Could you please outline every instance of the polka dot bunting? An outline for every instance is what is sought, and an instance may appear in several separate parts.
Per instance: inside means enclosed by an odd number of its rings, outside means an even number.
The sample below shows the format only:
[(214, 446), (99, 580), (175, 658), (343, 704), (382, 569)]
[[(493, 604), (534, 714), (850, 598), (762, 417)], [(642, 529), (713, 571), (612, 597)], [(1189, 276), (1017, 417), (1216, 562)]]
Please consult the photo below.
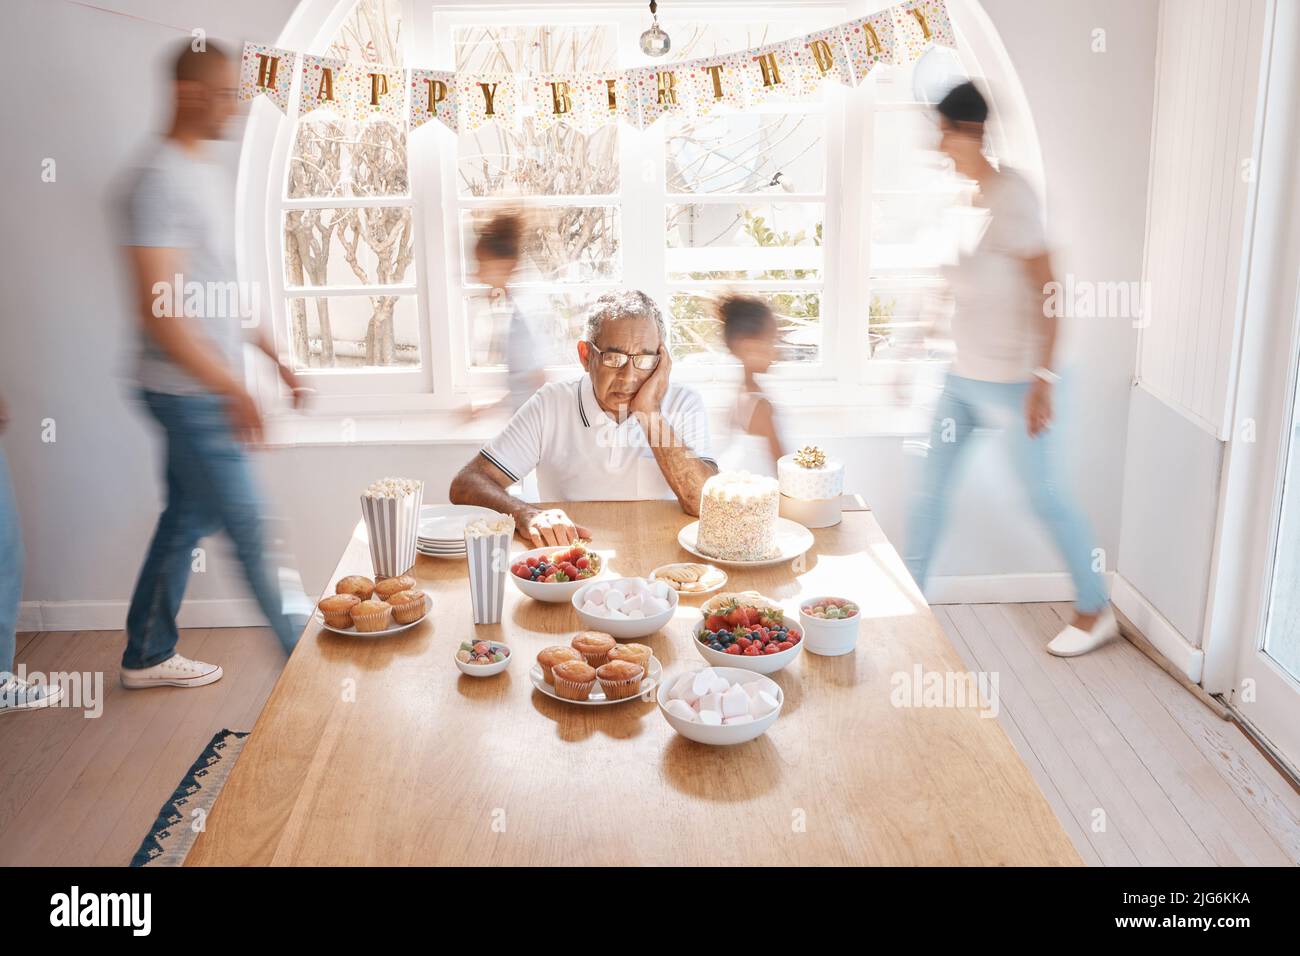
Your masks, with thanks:
[(409, 129), (415, 129), (435, 118), (453, 131), (459, 131), (459, 103), (460, 93), (455, 74), (451, 72), (419, 69), (414, 69), (410, 71), (409, 94)]
[(242, 101), (249, 101), (260, 95), (265, 95), (284, 113), (288, 113), (288, 104), (296, 63), (297, 53), (261, 44), (245, 43), (241, 56), (238, 98)]
[[(763, 47), (700, 59), (597, 73), (567, 74), (466, 74), (346, 63), (327, 57), (300, 54), (262, 44), (245, 43), (241, 56), (239, 98), (245, 102), (263, 94), (287, 115), (295, 76), (299, 75), (298, 109), (302, 116), (321, 109), (360, 119), (380, 118), (415, 129), (435, 118), (454, 130), (474, 130), (491, 121), (516, 124), (523, 115), (532, 115), (539, 129), (563, 122), (586, 133), (620, 119), (644, 129), (668, 112), (703, 115), (721, 105), (736, 109), (773, 100), (786, 101), (816, 94), (824, 78), (854, 87), (880, 63), (912, 63), (935, 43), (955, 48), (955, 33), (943, 0), (906, 0), (870, 16)], [(438, 103), (430, 110), (431, 88)]]
[(342, 117), (351, 115), (351, 102), (352, 86), (344, 60), (305, 54), (302, 58), (299, 106), (299, 116), (305, 115), (318, 109), (332, 110)]
[(856, 83), (861, 83), (874, 67), (882, 63), (895, 63), (895, 22), (890, 9), (844, 25), (845, 42), (849, 53)]
[(879, 15), (893, 14), (895, 23), (894, 30), (895, 63), (908, 63), (918, 59), (932, 43), (956, 48), (955, 35), (943, 0), (910, 0), (884, 11)]

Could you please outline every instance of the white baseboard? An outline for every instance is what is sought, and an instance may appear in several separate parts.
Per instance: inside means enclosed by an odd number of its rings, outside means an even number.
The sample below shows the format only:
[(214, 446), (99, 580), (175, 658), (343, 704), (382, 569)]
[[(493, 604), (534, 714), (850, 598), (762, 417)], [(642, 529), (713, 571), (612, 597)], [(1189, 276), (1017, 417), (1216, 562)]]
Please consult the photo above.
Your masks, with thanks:
[[(26, 631), (124, 630), (128, 606), (127, 601), (70, 601), (66, 602), (25, 602), (19, 607), (18, 630)], [(266, 620), (254, 599), (186, 599), (177, 618), (178, 627), (189, 628), (244, 627), (266, 626)]]
[[(1067, 572), (1048, 573), (944, 576), (930, 578), (924, 591), (930, 604), (964, 604), (1074, 601), (1074, 586)], [(1112, 572), (1105, 572), (1108, 589), (1111, 583)]]
[(1191, 682), (1198, 685), (1201, 681), (1204, 663), (1204, 652), (1186, 640), (1164, 616), (1122, 575), (1116, 574), (1112, 583), (1111, 599), (1116, 608), (1126, 616), (1147, 640)]

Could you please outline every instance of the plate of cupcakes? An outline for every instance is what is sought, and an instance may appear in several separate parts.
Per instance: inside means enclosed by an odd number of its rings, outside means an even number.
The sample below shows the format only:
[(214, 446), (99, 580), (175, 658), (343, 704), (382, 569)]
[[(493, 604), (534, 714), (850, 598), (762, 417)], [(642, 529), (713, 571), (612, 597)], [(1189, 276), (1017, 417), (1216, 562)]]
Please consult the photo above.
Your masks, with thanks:
[(323, 598), (317, 605), (316, 619), (322, 627), (333, 632), (350, 636), (380, 637), (400, 632), (414, 626), (424, 619), (432, 608), (432, 600), (428, 594), (417, 589), (415, 578), (405, 575), (382, 579), (377, 582), (363, 575), (349, 575), (339, 580), (335, 586), (335, 593)]
[(648, 700), (662, 677), (662, 666), (648, 646), (636, 643), (617, 643), (611, 635), (592, 631), (577, 633), (568, 645), (555, 645), (542, 649), (529, 673), (530, 679), (539, 691), (558, 700), (583, 705), (604, 705), (621, 703), (639, 698)]

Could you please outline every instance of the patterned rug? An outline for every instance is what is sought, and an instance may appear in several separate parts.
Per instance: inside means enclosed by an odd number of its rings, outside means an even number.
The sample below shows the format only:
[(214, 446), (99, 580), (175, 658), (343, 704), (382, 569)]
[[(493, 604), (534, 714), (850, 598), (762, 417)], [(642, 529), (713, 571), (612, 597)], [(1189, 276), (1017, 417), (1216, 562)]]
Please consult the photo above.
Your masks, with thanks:
[(180, 782), (170, 799), (162, 807), (156, 820), (131, 861), (131, 866), (181, 866), (202, 828), (201, 821), (205, 820), (235, 764), (249, 733), (224, 729), (215, 735)]

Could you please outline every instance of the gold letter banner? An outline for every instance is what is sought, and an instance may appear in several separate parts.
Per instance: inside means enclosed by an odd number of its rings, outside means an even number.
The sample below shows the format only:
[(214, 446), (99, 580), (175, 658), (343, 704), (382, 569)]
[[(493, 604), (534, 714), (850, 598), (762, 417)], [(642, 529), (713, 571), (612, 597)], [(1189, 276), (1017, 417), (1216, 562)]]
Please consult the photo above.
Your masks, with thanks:
[(645, 67), (627, 71), (627, 80), (629, 95), (636, 105), (636, 125), (642, 129), (647, 128), (667, 112), (687, 113), (692, 100), (684, 64), (680, 66)]
[(333, 110), (341, 118), (351, 115), (350, 97), (352, 92), (345, 61), (307, 54), (302, 57), (300, 96), (299, 101), (299, 117), (320, 109)]
[(375, 65), (356, 65), (351, 68), (353, 75), (352, 81), (354, 114), (358, 120), (364, 122), (370, 119), (381, 119), (400, 124), (407, 118), (406, 95), (406, 75), (403, 69)]
[(458, 108), (458, 91), (455, 74), (451, 72), (412, 69), (409, 87), (409, 129), (416, 129), (430, 120), (436, 119), (453, 131), (459, 130)]
[(844, 40), (844, 25), (803, 36), (792, 47), (802, 70), (803, 80), (803, 93), (810, 95), (815, 93), (823, 79), (833, 80), (851, 87), (855, 85), (847, 49)]
[(519, 87), (514, 74), (483, 74), (478, 75), (459, 75), (457, 80), (461, 111), (461, 126), (463, 130), (474, 131), (489, 122), (498, 122), (513, 126), (519, 118)]
[(956, 48), (955, 35), (943, 0), (911, 0), (881, 12), (878, 16), (884, 16), (892, 12), (894, 16), (895, 54), (894, 63), (908, 63), (917, 59), (933, 44)]
[[(770, 100), (787, 101), (804, 96), (805, 84), (802, 67), (798, 54), (801, 41), (793, 40), (752, 50), (745, 55), (744, 74), (749, 104), (759, 104)], [(814, 74), (813, 81), (814, 88), (819, 77)]]
[(684, 77), (688, 80), (697, 115), (708, 115), (716, 106), (727, 106), (738, 109), (745, 106), (745, 83), (743, 62), (738, 54), (729, 54), (684, 62), (677, 65), (679, 81)]
[(891, 10), (886, 10), (845, 25), (845, 41), (848, 48), (856, 82), (860, 84), (879, 63), (894, 63), (895, 37), (895, 23)]
[(240, 101), (249, 101), (260, 95), (266, 95), (283, 113), (287, 114), (289, 97), (295, 71), (297, 53), (260, 44), (245, 43), (242, 54), (239, 91), (238, 97)]
[(532, 112), (535, 130), (545, 130), (558, 123), (567, 123), (574, 126), (579, 126), (579, 115), (583, 108), (581, 77), (575, 74), (531, 74), (529, 86), (532, 97)]
[(905, 65), (916, 60), (934, 44), (956, 47), (955, 33), (944, 0), (905, 0), (870, 16), (756, 49), (685, 61), (604, 72), (557, 74), (468, 74), (356, 64), (314, 55), (304, 56), (299, 71), (298, 53), (247, 42), (242, 52), (239, 97), (243, 102), (265, 94), (287, 115), (295, 75), (301, 77), (297, 99), (301, 116), (323, 108), (363, 121), (378, 117), (414, 129), (435, 118), (451, 129), (473, 131), (492, 121), (515, 126), (530, 114), (539, 130), (563, 123), (586, 132), (620, 119), (644, 130), (666, 113), (694, 116), (709, 114), (720, 105), (736, 110), (771, 100), (784, 101), (817, 95), (824, 79), (855, 87), (881, 63)]

